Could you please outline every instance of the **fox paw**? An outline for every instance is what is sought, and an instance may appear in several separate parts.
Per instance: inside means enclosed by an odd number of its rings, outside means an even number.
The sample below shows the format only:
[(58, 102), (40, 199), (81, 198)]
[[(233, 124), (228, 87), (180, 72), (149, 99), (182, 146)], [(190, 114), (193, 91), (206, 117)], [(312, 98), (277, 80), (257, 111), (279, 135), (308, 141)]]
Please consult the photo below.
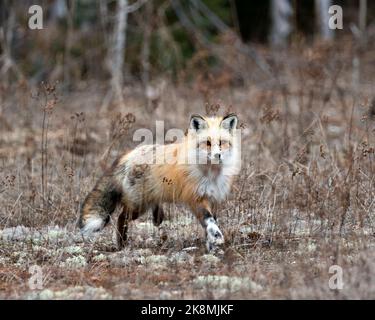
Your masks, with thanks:
[(217, 223), (209, 223), (206, 230), (207, 238), (206, 244), (208, 252), (213, 252), (217, 250), (220, 245), (224, 244), (224, 237), (222, 233), (216, 224)]

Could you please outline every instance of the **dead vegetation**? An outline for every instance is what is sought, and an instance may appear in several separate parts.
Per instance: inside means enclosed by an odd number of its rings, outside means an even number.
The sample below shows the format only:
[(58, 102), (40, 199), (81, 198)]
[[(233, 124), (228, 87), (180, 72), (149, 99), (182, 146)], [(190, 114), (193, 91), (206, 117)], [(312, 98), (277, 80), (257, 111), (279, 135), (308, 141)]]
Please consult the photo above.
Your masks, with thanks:
[[(137, 299), (240, 298), (311, 298), (315, 299), (360, 298), (371, 299), (375, 297), (374, 272), (375, 263), (374, 246), (374, 105), (371, 51), (356, 53), (361, 60), (361, 83), (353, 83), (353, 50), (351, 46), (318, 44), (312, 47), (301, 46), (276, 54), (265, 52), (274, 74), (273, 81), (250, 81), (240, 84), (231, 83), (232, 73), (214, 80), (212, 76), (200, 76), (192, 85), (185, 83), (167, 84), (161, 95), (151, 103), (153, 111), (149, 112), (140, 88), (135, 85), (124, 88), (125, 108), (113, 104), (102, 110), (101, 103), (105, 91), (100, 85), (89, 83), (69, 94), (59, 91), (59, 86), (43, 85), (38, 89), (23, 83), (1, 87), (0, 146), (0, 298), (58, 299), (113, 298)], [(242, 170), (235, 183), (232, 197), (220, 207), (218, 215), (226, 240), (223, 256), (207, 255), (204, 250), (202, 229), (185, 208), (175, 205), (166, 206), (167, 218), (160, 228), (153, 227), (150, 214), (131, 224), (127, 249), (115, 252), (112, 224), (93, 242), (84, 242), (75, 226), (80, 204), (103, 170), (108, 167), (119, 153), (133, 147), (132, 134), (137, 128), (155, 129), (155, 120), (165, 120), (165, 128), (186, 128), (188, 116), (194, 112), (217, 113), (231, 108), (238, 113), (242, 130)], [(29, 286), (29, 268), (32, 264), (43, 267), (44, 282), (42, 290), (31, 290)], [(328, 284), (332, 264), (343, 267), (344, 290), (331, 290)]]

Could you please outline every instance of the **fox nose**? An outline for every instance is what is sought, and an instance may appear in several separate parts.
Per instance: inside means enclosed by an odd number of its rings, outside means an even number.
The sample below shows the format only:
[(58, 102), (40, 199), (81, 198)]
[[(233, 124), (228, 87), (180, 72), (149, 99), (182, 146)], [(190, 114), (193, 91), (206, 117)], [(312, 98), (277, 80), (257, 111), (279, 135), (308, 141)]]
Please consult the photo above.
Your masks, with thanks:
[(221, 156), (221, 154), (220, 153), (216, 153), (215, 155), (214, 153), (214, 158), (220, 160)]

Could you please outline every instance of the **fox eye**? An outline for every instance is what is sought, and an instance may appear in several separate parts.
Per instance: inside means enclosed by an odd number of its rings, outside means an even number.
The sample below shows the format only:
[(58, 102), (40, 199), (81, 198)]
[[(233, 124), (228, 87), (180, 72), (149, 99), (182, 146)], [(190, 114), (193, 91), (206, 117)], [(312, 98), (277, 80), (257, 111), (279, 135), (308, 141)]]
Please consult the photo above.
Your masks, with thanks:
[(198, 148), (209, 149), (211, 148), (211, 141), (209, 140), (202, 140), (202, 141), (198, 143)]
[(230, 146), (230, 145), (229, 141), (221, 140), (220, 141), (220, 147), (224, 149), (229, 148)]

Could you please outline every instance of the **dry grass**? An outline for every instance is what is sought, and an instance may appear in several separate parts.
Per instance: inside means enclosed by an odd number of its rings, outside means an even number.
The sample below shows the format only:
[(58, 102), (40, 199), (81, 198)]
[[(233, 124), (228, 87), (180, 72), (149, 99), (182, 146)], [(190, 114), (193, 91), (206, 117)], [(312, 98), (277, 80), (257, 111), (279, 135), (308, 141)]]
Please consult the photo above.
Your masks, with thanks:
[[(101, 100), (105, 93), (100, 86), (92, 84), (69, 94), (43, 88), (40, 95), (24, 84), (11, 87), (3, 86), (0, 147), (0, 298), (132, 298), (170, 299), (183, 298), (318, 298), (375, 298), (374, 272), (375, 268), (374, 241), (374, 113), (370, 51), (358, 55), (362, 62), (360, 83), (352, 84), (352, 51), (323, 45), (305, 49), (297, 48), (276, 56), (266, 52), (276, 75), (273, 83), (250, 81), (239, 88), (225, 82), (216, 88), (209, 83), (189, 85), (166, 85), (160, 95), (150, 103), (145, 103), (141, 88), (134, 85), (125, 88), (125, 107), (113, 105), (107, 110), (100, 110)], [(242, 170), (235, 183), (232, 197), (221, 206), (218, 215), (226, 240), (224, 256), (206, 255), (204, 251), (203, 230), (185, 208), (173, 205), (167, 206), (168, 218), (160, 228), (153, 228), (149, 214), (131, 224), (129, 244), (123, 252), (115, 252), (112, 226), (108, 227), (94, 242), (84, 244), (75, 225), (80, 204), (101, 173), (119, 153), (134, 146), (131, 137), (135, 129), (143, 127), (155, 130), (155, 120), (165, 120), (165, 128), (186, 128), (189, 113), (204, 111), (204, 102), (208, 97), (213, 104), (220, 100), (239, 114), (242, 130)], [(45, 277), (43, 290), (30, 291), (28, 267), (35, 264), (42, 266)], [(343, 268), (344, 290), (332, 290), (328, 287), (329, 267), (336, 264)], [(216, 112), (214, 107), (207, 111)]]

